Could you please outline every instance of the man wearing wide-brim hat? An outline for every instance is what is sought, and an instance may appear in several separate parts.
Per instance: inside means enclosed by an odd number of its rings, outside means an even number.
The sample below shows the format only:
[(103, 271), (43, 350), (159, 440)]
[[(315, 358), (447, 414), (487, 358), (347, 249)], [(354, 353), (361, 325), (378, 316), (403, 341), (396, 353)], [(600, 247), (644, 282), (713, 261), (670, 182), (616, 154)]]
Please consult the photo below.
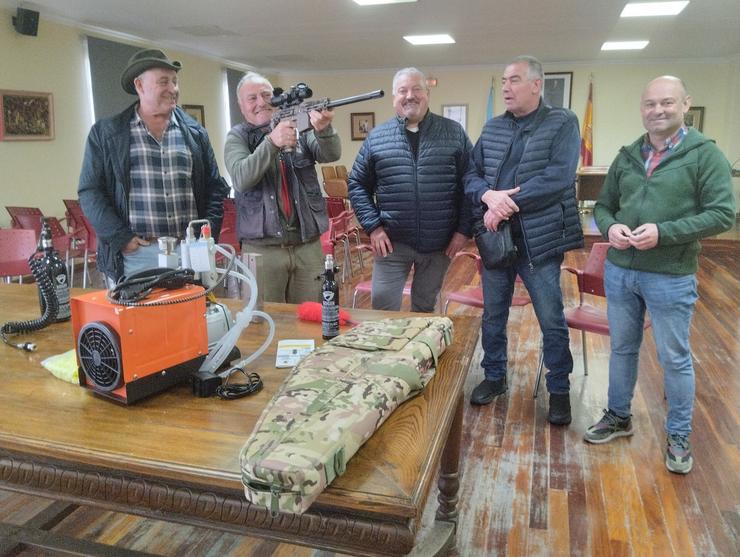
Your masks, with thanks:
[(117, 115), (97, 121), (89, 132), (78, 189), (81, 204), (98, 237), (97, 267), (112, 281), (140, 270), (158, 266), (158, 248), (156, 238), (166, 236), (184, 238), (188, 222), (197, 219), (210, 219), (214, 237), (218, 239), (223, 213), (223, 200), (229, 190), (219, 172), (206, 130), (177, 106), (179, 94), (178, 73), (182, 66), (179, 62), (170, 60), (160, 49), (146, 49), (137, 52), (131, 57), (121, 76), (121, 86), (127, 93), (138, 96), (139, 100)]

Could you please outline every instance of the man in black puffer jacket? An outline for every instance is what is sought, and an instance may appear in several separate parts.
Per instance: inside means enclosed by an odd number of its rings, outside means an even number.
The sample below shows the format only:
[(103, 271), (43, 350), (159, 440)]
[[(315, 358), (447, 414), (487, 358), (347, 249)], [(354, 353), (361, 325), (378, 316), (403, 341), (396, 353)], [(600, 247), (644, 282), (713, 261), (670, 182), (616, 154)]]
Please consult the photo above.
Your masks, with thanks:
[(355, 161), (349, 180), (349, 197), (359, 222), (370, 237), (374, 258), (372, 281), (372, 305), (374, 309), (400, 310), (404, 284), (413, 266), (414, 276), (411, 291), (411, 310), (421, 312), (432, 312), (450, 260), (464, 245), (470, 236), (471, 223), (470, 204), (465, 198), (462, 179), (468, 167), (472, 145), (460, 124), (432, 113), (428, 110), (429, 94), (424, 74), (416, 68), (405, 68), (397, 72), (393, 80), (393, 103), (397, 116), (373, 129), (365, 141)]
[(577, 210), (575, 191), (575, 174), (578, 161), (580, 141), (577, 118), (570, 110), (546, 106), (541, 98), (544, 77), (541, 64), (534, 58), (523, 55), (507, 66), (504, 73), (502, 92), (507, 112), (486, 122), (473, 152), (473, 162), (465, 181), (465, 188), (474, 209), (489, 230), (495, 230), (503, 220), (510, 219), (513, 239), (519, 255), (511, 266), (501, 269), (484, 269), (482, 280), (484, 299), (482, 336), (484, 380), (472, 391), (471, 404), (487, 404), (506, 391), (507, 353), (506, 327), (516, 276), (520, 275), (530, 295), (542, 331), (544, 363), (549, 371), (546, 378), (550, 398), (548, 419), (552, 424), (565, 425), (570, 423), (569, 378), (573, 365), (569, 344), (569, 331), (564, 317), (560, 273), (564, 252), (583, 246), (583, 237)]

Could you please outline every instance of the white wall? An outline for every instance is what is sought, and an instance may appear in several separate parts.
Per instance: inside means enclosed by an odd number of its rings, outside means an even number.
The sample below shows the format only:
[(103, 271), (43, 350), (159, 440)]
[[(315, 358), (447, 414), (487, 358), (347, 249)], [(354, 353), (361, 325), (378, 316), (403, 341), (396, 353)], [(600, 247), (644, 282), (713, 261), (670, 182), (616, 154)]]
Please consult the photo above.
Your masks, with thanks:
[[(581, 120), (585, 111), (589, 78), (593, 75), (594, 91), (594, 165), (608, 165), (622, 145), (631, 142), (644, 132), (639, 115), (639, 101), (642, 90), (647, 82), (658, 75), (669, 74), (677, 75), (686, 81), (696, 105), (705, 107), (704, 133), (715, 139), (730, 159), (734, 151), (738, 157), (737, 126), (732, 127), (729, 115), (739, 118), (740, 102), (734, 88), (740, 87), (740, 62), (703, 61), (636, 64), (551, 65), (545, 68), (546, 72), (573, 72), (572, 108)], [(280, 85), (285, 87), (299, 81), (307, 82), (314, 91), (314, 97), (338, 98), (383, 87), (387, 96), (383, 99), (337, 108), (336, 126), (344, 140), (342, 164), (350, 166), (362, 142), (345, 141), (350, 137), (349, 118), (351, 112), (376, 111), (376, 124), (392, 117), (391, 82), (394, 70), (381, 71), (330, 73), (285, 73), (280, 76)], [(503, 112), (500, 81), (504, 66), (492, 66), (488, 68), (419, 68), (438, 79), (438, 86), (430, 90), (430, 109), (440, 114), (442, 104), (468, 104), (468, 134), (474, 142), (478, 137), (485, 118), (485, 112), (491, 78), (495, 76), (494, 114)]]
[[(13, 54), (0, 56), (0, 89), (53, 92), (54, 98), (56, 138), (51, 141), (0, 142), (0, 205), (39, 206), (47, 215), (63, 216), (62, 198), (76, 198), (77, 182), (91, 116), (85, 83), (83, 31), (42, 19), (37, 37), (19, 36), (10, 25), (11, 12), (0, 9), (0, 52)], [(546, 67), (547, 72), (573, 71), (572, 108), (581, 119), (585, 110), (589, 76), (594, 75), (594, 165), (608, 165), (621, 145), (632, 142), (642, 131), (638, 110), (639, 95), (646, 82), (657, 75), (672, 74), (682, 77), (687, 83), (696, 105), (705, 107), (704, 133), (715, 139), (730, 161), (740, 158), (740, 61), (740, 57), (728, 60), (631, 64), (559, 64)], [(275, 85), (288, 86), (300, 81), (308, 82), (317, 97), (341, 98), (381, 88), (386, 91), (385, 98), (338, 108), (335, 124), (343, 141), (343, 155), (339, 163), (351, 167), (361, 142), (350, 140), (350, 112), (375, 112), (376, 124), (392, 117), (391, 82), (394, 69), (369, 71), (306, 73), (291, 72), (272, 77)], [(503, 65), (489, 67), (420, 68), (438, 79), (438, 86), (431, 91), (430, 107), (439, 114), (442, 104), (468, 104), (468, 134), (475, 142), (483, 125), (490, 81), (496, 77), (495, 114), (504, 109), (499, 86)], [(224, 174), (223, 149), (228, 125), (224, 111), (222, 63), (165, 48), (169, 56), (182, 62), (180, 103), (204, 105), (207, 128), (221, 170)], [(9, 226), (9, 216), (0, 208), (0, 226)], [(735, 179), (736, 196), (740, 191), (740, 179)]]

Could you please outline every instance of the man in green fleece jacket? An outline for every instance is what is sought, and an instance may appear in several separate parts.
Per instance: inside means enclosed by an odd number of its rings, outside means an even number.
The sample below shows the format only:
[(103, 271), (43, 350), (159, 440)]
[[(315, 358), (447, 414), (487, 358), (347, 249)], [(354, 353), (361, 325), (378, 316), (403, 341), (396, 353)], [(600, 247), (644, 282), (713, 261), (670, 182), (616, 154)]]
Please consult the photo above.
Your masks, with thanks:
[(665, 425), (667, 440), (665, 463), (668, 471), (685, 474), (692, 470), (693, 460), (689, 444), (695, 387), (694, 371), (689, 343), (689, 328), (697, 296), (696, 275), (700, 239), (732, 228), (735, 212), (729, 163), (714, 143), (695, 130), (684, 127), (684, 116), (692, 103), (684, 83), (676, 77), (662, 76), (650, 82), (643, 93), (640, 108), (646, 134), (629, 146), (623, 147), (612, 164), (594, 210), (595, 220), (602, 234), (610, 243), (604, 279), (607, 298), (611, 345), (609, 368), (608, 408), (601, 420), (586, 431), (584, 438), (589, 443), (605, 443), (617, 437), (632, 435), (631, 406), (637, 375), (639, 350), (642, 339), (645, 310), (650, 313), (659, 361), (664, 371), (664, 386), (668, 409)]

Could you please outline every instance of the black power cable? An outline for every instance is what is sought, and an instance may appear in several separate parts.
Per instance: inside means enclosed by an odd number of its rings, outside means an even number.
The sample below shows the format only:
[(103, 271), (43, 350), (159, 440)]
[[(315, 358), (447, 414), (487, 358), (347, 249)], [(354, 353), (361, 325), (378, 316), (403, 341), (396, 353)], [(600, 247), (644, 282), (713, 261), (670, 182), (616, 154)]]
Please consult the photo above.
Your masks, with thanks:
[[(216, 388), (216, 393), (221, 399), (228, 400), (232, 400), (256, 393), (262, 390), (263, 386), (263, 382), (258, 374), (254, 372), (248, 372), (240, 367), (234, 367), (227, 372), (228, 374), (224, 383)], [(248, 383), (235, 383), (229, 384), (229, 381), (235, 373), (242, 373), (246, 378)]]

